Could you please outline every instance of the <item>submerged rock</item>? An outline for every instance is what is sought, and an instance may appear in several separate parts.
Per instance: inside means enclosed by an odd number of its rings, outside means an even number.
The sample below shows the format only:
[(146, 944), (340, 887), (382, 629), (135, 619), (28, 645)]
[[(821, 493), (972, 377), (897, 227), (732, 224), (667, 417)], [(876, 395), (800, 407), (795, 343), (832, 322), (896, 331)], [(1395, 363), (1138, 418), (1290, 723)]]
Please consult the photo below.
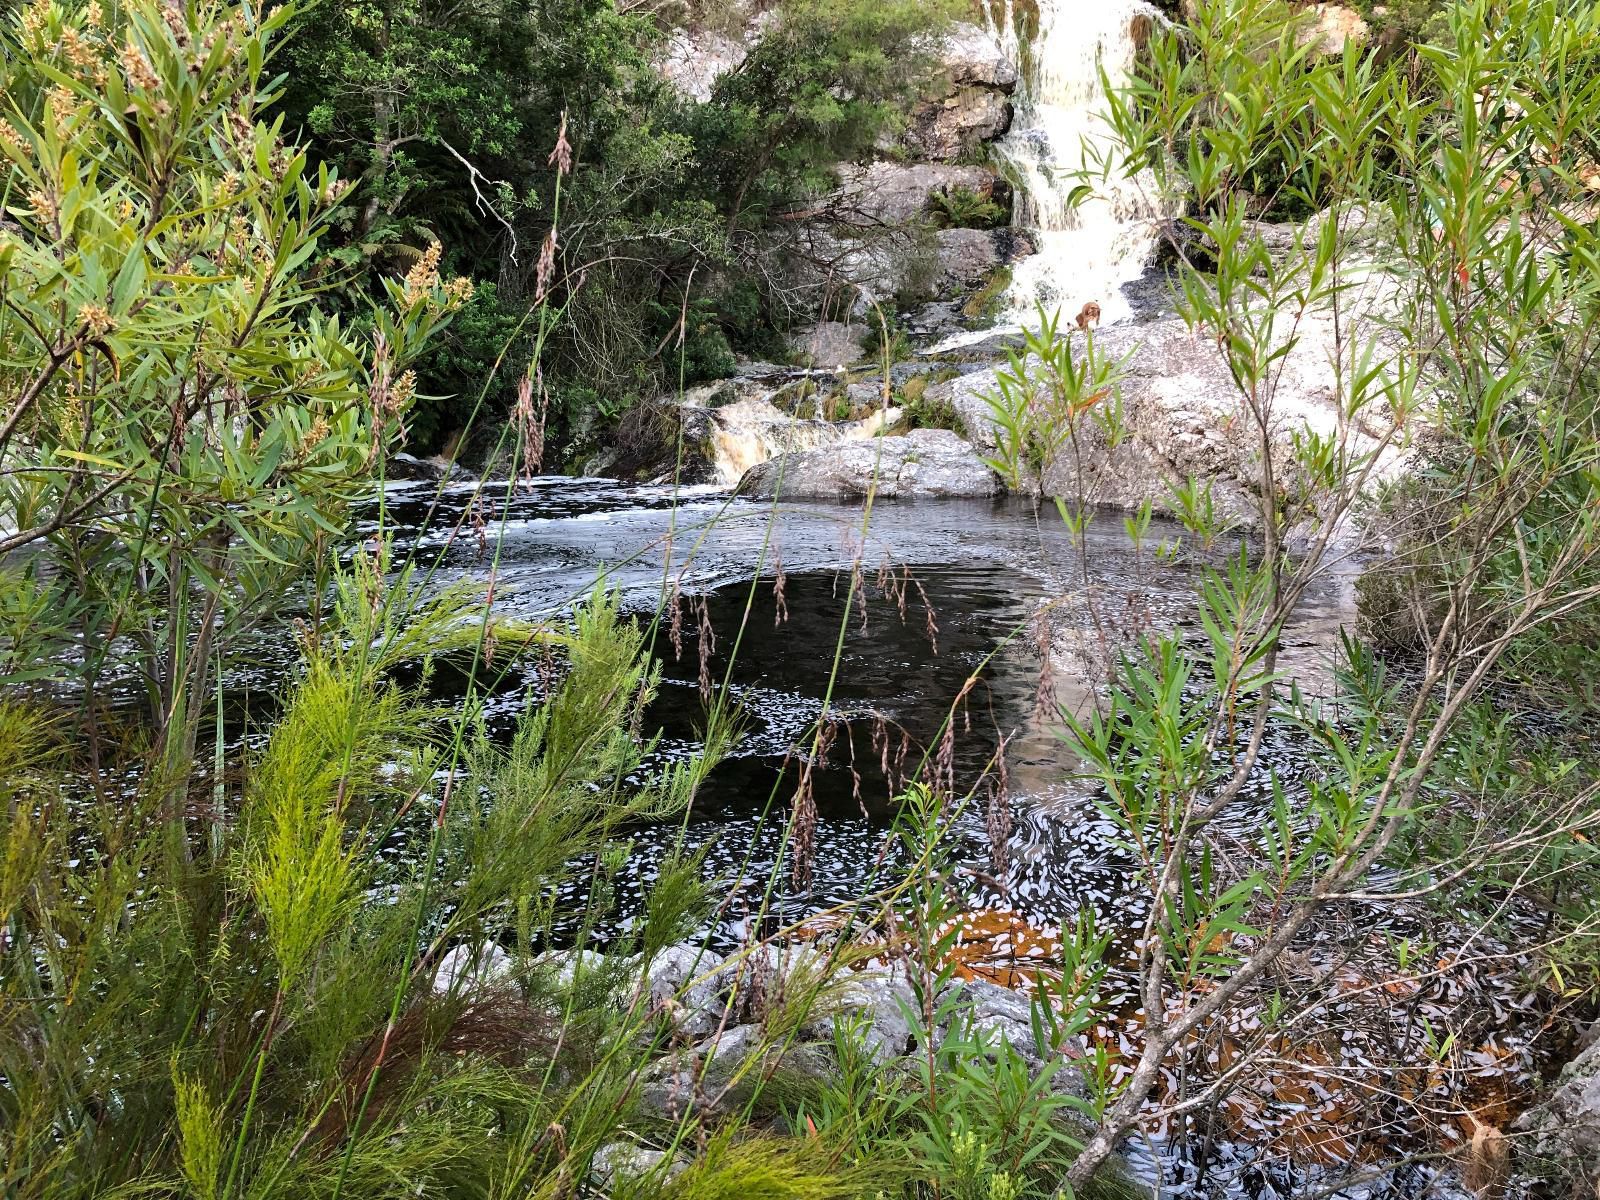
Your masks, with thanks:
[(995, 496), (1002, 490), (999, 479), (971, 446), (949, 430), (921, 429), (902, 436), (887, 436), (777, 457), (746, 472), (739, 485), (740, 493), (758, 498), (853, 500), (863, 498), (875, 487), (879, 498), (935, 498)]

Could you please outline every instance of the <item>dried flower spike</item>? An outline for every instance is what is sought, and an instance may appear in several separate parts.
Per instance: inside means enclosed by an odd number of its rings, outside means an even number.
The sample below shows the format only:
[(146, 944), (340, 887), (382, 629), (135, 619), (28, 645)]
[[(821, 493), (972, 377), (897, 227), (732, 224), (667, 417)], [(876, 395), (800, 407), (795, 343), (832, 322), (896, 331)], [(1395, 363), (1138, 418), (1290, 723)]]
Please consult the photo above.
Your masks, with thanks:
[(124, 72), (131, 87), (142, 90), (154, 90), (160, 86), (160, 82), (143, 53), (129, 41), (120, 52), (119, 58)]

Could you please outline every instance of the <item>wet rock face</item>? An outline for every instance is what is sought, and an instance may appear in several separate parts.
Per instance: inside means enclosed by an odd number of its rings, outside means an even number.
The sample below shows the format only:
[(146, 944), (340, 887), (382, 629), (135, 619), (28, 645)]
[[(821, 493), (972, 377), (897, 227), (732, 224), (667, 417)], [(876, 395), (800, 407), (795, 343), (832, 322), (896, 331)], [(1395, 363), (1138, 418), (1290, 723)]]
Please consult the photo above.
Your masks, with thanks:
[(902, 436), (880, 437), (776, 458), (752, 468), (739, 484), (740, 493), (759, 498), (854, 500), (865, 497), (875, 484), (880, 498), (990, 497), (1001, 492), (1000, 480), (971, 446), (950, 431), (923, 429)]

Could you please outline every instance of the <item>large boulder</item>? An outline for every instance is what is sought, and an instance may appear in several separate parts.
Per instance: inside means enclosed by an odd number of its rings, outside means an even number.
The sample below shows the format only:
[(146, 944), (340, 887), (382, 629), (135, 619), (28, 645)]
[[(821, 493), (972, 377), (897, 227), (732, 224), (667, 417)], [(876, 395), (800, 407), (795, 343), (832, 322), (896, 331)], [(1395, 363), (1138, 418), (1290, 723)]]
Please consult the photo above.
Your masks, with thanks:
[(686, 97), (701, 103), (711, 100), (716, 83), (724, 74), (737, 69), (748, 55), (754, 36), (742, 37), (719, 31), (695, 31), (677, 28), (663, 42), (655, 63), (656, 71)]
[(867, 356), (866, 343), (872, 331), (866, 326), (833, 321), (823, 321), (803, 330), (791, 339), (791, 350), (809, 366), (822, 369), (831, 369), (853, 365)]
[(914, 107), (900, 145), (916, 157), (937, 162), (974, 158), (983, 143), (999, 138), (1010, 129), (1013, 112), (1011, 97), (1018, 85), (1018, 70), (991, 32), (977, 25), (965, 23), (954, 26), (939, 47), (944, 87)]
[(875, 487), (879, 498), (938, 498), (994, 496), (1001, 491), (1000, 481), (972, 447), (948, 430), (921, 429), (902, 436), (887, 436), (859, 442), (845, 443), (819, 450), (784, 455), (751, 468), (738, 486), (741, 494), (764, 499), (779, 494), (786, 499), (856, 500), (865, 497)]
[(1311, 6), (1305, 23), (1296, 33), (1298, 44), (1310, 46), (1314, 54), (1335, 57), (1343, 54), (1347, 44), (1366, 45), (1371, 37), (1371, 29), (1368, 23), (1355, 8), (1335, 3), (1318, 3)]
[(846, 1022), (860, 1031), (862, 1046), (875, 1063), (881, 1064), (910, 1054), (916, 1046), (911, 1017), (916, 1011), (916, 998), (903, 967), (877, 967), (846, 975), (842, 984), (830, 998), (829, 1011), (808, 1025), (803, 1032), (818, 1043), (831, 1043), (840, 1024)]
[(958, 23), (948, 31), (941, 46), (939, 56), (950, 82), (956, 86), (986, 87), (1010, 96), (1019, 83), (1019, 71), (992, 32), (973, 23)]
[[(744, 378), (693, 389), (682, 398), (636, 406), (623, 416), (610, 451), (587, 466), (587, 472), (641, 480), (734, 486), (751, 467), (778, 455), (872, 437), (901, 417), (899, 408), (880, 409), (853, 420), (834, 421), (799, 417), (774, 403), (795, 380), (817, 380), (816, 374), (790, 372), (772, 379)], [(820, 377), (835, 388), (837, 379), (830, 375)]]
[(982, 198), (1004, 201), (1008, 187), (997, 173), (986, 167), (945, 163), (900, 163), (877, 161), (847, 169), (828, 207), (843, 221), (866, 225), (905, 226), (930, 212), (936, 194), (964, 190)]
[(721, 956), (705, 948), (686, 943), (668, 947), (653, 957), (645, 971), (645, 984), (652, 1009), (662, 1015), (677, 1033), (701, 1039), (715, 1030), (722, 1020), (730, 972)]
[(915, 108), (904, 137), (905, 144), (920, 157), (935, 161), (951, 161), (972, 155), (981, 144), (999, 138), (1010, 129), (1013, 117), (1013, 105), (1008, 95), (990, 88), (965, 86), (957, 88), (939, 100), (923, 102)]
[(957, 228), (938, 231), (936, 238), (940, 293), (963, 292), (983, 286), (997, 268), (1011, 260), (1013, 248), (1019, 243), (1010, 230), (988, 230)]
[(648, 1176), (660, 1175), (663, 1181), (672, 1179), (687, 1167), (687, 1160), (676, 1156), (669, 1157), (666, 1152), (648, 1148), (627, 1141), (613, 1141), (601, 1145), (593, 1154), (590, 1167), (589, 1181), (600, 1193), (607, 1194), (618, 1188), (625, 1188)]
[[(1211, 483), (1213, 502), (1221, 515), (1245, 525), (1254, 521), (1257, 507), (1251, 495), (1259, 477), (1260, 433), (1243, 409), (1239, 390), (1214, 342), (1189, 328), (1177, 317), (1112, 327), (1096, 334), (1096, 352), (1111, 359), (1128, 359), (1119, 388), (1126, 437), (1112, 446), (1098, 421), (1083, 419), (1075, 443), (1064, 444), (1045, 465), (1038, 484), (1045, 495), (1084, 496), (1092, 502), (1133, 509), (1149, 500), (1160, 510), (1170, 509), (1170, 486), (1192, 476)], [(1336, 433), (1340, 420), (1330, 356), (1335, 344), (1332, 322), (1309, 313), (1298, 328), (1298, 342), (1275, 367), (1272, 438), (1285, 451), (1297, 430)], [(996, 425), (985, 397), (997, 393), (999, 367), (974, 372), (927, 389), (926, 401), (948, 406), (973, 444), (987, 451), (995, 446)], [(1355, 447), (1374, 445), (1390, 432), (1373, 424), (1349, 431)], [(1398, 469), (1400, 454), (1386, 453), (1383, 471)], [(1083, 354), (1084, 334), (1073, 331), (1074, 353)]]

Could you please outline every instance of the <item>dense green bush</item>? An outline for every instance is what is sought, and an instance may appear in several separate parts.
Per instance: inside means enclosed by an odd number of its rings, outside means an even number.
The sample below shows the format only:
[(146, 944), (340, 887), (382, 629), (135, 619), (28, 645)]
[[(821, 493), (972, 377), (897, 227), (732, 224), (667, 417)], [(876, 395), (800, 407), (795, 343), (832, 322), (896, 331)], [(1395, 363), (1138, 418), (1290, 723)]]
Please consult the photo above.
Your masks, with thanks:
[[(528, 361), (536, 339), (550, 403), (548, 443), (555, 447), (663, 387), (726, 375), (735, 350), (772, 354), (798, 302), (788, 271), (765, 256), (785, 214), (830, 189), (836, 164), (870, 153), (932, 76), (934, 35), (958, 6), (909, 0), (866, 6), (851, 0), (784, 0), (743, 63), (721, 79), (707, 104), (680, 97), (650, 66), (670, 19), (620, 11), (610, 0), (544, 0), (531, 6), (489, 2), (441, 10), (407, 0), (370, 0), (357, 6), (308, 6), (284, 55), (289, 120), (305, 129), (316, 151), (362, 185), (358, 200), (341, 215), (321, 272), (347, 302), (371, 290), (377, 272), (403, 270), (431, 241), (445, 244), (444, 268), (473, 277), (481, 291), (457, 334), (418, 362), (420, 399), (410, 430), (413, 446), (432, 450), (469, 419), (486, 387), (488, 420), (506, 412), (515, 394), (516, 363)], [(523, 320), (544, 291), (562, 305), (563, 319), (541, 334)], [(494, 380), (487, 375), (502, 351), (495, 338), (514, 343)], [(573, 168), (559, 184), (558, 136)]]

